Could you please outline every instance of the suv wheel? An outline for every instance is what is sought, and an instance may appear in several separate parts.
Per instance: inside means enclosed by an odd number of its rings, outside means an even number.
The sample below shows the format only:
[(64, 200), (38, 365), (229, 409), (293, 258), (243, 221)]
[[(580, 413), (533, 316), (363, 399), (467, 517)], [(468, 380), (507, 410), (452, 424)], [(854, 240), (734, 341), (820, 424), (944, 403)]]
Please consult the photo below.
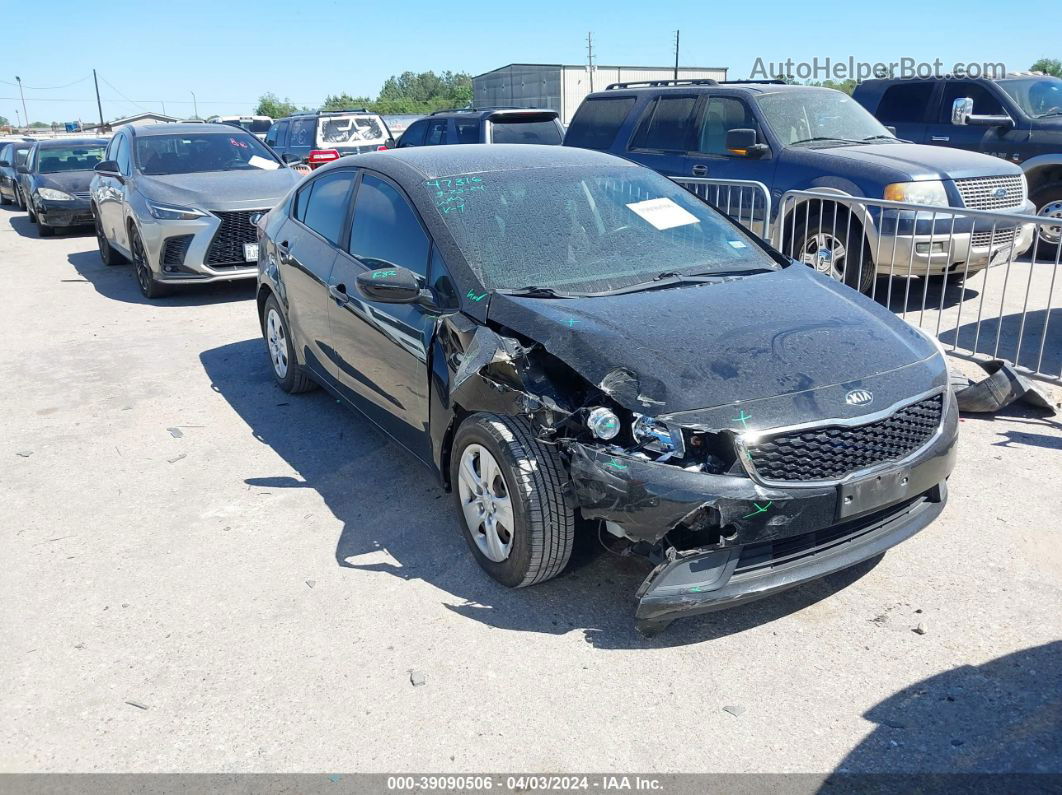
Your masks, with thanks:
[(861, 226), (842, 218), (826, 218), (813, 214), (808, 220), (805, 231), (801, 231), (797, 223), (797, 241), (804, 240), (797, 246), (795, 258), (822, 273), (843, 282), (853, 288), (865, 293), (869, 290), (873, 281), (875, 270), (869, 249), (864, 239)]
[(103, 229), (102, 224), (94, 207), (93, 209), (94, 225), (101, 260), (105, 265), (110, 266), (121, 264), (126, 261), (124, 256), (112, 248)]
[(567, 564), (573, 547), (575, 518), (563, 492), (567, 476), (556, 449), (538, 441), (530, 425), (525, 420), (479, 412), (466, 419), (456, 433), (451, 456), (450, 479), (457, 506), (462, 516), (465, 539), (478, 563), (492, 578), (509, 587), (524, 587), (556, 577)]
[(1058, 226), (1043, 226), (1038, 228), (1039, 240), (1035, 247), (1038, 260), (1054, 260), (1059, 254), (1059, 249), (1062, 244), (1062, 184), (1056, 183), (1038, 190), (1031, 198), (1036, 207), (1038, 216), (1060, 220)]
[(154, 278), (142, 240), (137, 229), (131, 225), (130, 230), (130, 248), (137, 281), (140, 291), (145, 298), (154, 299), (167, 295), (170, 291), (166, 285), (161, 284)]

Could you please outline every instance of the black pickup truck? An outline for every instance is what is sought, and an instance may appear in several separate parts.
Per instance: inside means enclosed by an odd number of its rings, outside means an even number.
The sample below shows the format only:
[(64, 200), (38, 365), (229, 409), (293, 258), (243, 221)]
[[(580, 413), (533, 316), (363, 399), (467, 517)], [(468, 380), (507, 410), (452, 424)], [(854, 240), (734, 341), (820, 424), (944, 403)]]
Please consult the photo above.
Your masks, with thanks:
[(996, 156), (1020, 165), (1027, 179), (1029, 196), (1039, 215), (1060, 219), (1060, 226), (1041, 227), (1040, 254), (1054, 256), (1062, 238), (1062, 79), (1033, 73), (1009, 75), (1000, 79), (971, 78), (893, 79), (868, 80), (856, 87), (853, 97), (884, 124), (895, 128), (898, 137), (918, 143), (961, 148)]

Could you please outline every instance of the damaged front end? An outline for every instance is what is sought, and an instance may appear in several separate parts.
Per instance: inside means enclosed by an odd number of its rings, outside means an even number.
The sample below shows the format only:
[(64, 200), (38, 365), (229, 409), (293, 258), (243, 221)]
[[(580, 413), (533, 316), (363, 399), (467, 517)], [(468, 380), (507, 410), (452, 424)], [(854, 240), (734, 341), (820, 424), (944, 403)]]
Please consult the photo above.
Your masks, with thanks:
[[(570, 501), (584, 521), (593, 521), (654, 567), (637, 591), (636, 627), (646, 635), (660, 631), (676, 618), (716, 610), (783, 590), (872, 558), (924, 528), (941, 512), (946, 498), (946, 481), (954, 463), (958, 415), (944, 369), (925, 361), (871, 378), (694, 411), (653, 414), (664, 405), (660, 387), (619, 366), (593, 382), (551, 352), (551, 347), (500, 325), (488, 327), (454, 317), (446, 321), (438, 336), (448, 372), (446, 401), (463, 412), (484, 411), (526, 417), (542, 442), (555, 445), (568, 468)], [(893, 424), (902, 411), (915, 412), (921, 438), (904, 429), (900, 435), (912, 449), (891, 448), (883, 462), (856, 457), (853, 471), (820, 473), (796, 466), (807, 477), (789, 482), (772, 479), (758, 470), (754, 458), (796, 439), (839, 431), (852, 437), (877, 431), (875, 423)], [(900, 399), (883, 411), (861, 415), (858, 408), (832, 413), (854, 387), (916, 397)], [(911, 407), (939, 406), (939, 416), (924, 418)], [(820, 454), (809, 448), (804, 453), (809, 459)]]

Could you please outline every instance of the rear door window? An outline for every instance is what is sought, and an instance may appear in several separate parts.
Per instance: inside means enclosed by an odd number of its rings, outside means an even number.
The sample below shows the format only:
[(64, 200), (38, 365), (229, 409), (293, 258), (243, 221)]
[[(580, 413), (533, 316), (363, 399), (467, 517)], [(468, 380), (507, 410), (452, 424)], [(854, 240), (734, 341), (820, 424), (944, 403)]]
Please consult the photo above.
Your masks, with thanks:
[(448, 119), (438, 119), (429, 123), (427, 133), (425, 144), (430, 146), (433, 145), (443, 145), (447, 143), (447, 135)]
[(326, 174), (314, 181), (299, 193), (295, 210), (295, 216), (311, 229), (334, 245), (338, 245), (346, 219), (349, 194), (354, 180), (354, 171), (337, 171)]
[(612, 145), (627, 116), (636, 102), (636, 98), (630, 96), (613, 98), (587, 99), (581, 104), (574, 117), (564, 138), (565, 145), (598, 150), (608, 150)]
[(631, 143), (631, 149), (655, 151), (680, 152), (690, 151), (693, 147), (694, 113), (697, 102), (697, 96), (663, 96), (658, 98), (648, 107), (641, 120)]
[(875, 115), (882, 123), (889, 124), (923, 122), (934, 90), (934, 83), (922, 82), (920, 83), (898, 83), (886, 89), (879, 104)]

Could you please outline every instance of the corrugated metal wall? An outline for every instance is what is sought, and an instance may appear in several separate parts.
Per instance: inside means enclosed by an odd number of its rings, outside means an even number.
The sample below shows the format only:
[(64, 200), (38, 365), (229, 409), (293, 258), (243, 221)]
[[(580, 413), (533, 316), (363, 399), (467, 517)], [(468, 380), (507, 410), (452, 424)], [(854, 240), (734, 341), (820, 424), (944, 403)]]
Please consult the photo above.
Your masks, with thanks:
[[(585, 96), (590, 92), (590, 76), (585, 66), (525, 65), (511, 65), (473, 78), (473, 98), (476, 107), (495, 106), (544, 107), (556, 110), (560, 113), (562, 122), (567, 125)], [(603, 90), (609, 83), (667, 79), (673, 78), (673, 67), (644, 67), (602, 66), (595, 68), (593, 76), (593, 90)], [(679, 79), (726, 79), (726, 69), (679, 69)]]

